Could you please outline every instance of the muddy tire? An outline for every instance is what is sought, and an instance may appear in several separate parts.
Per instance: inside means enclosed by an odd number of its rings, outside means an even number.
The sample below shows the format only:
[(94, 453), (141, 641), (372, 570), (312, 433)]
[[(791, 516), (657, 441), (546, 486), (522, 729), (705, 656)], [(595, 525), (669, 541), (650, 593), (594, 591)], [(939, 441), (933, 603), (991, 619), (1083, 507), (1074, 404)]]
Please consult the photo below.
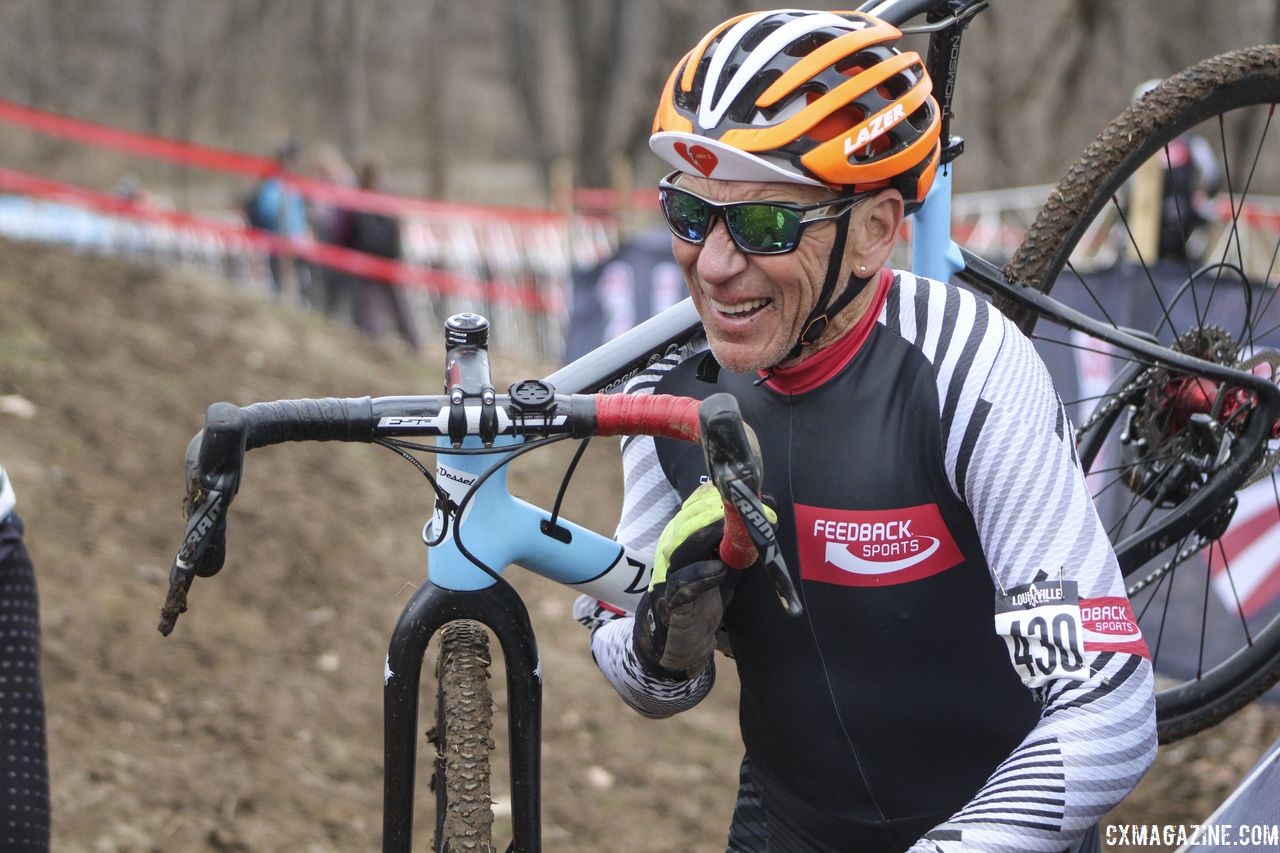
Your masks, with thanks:
[(437, 800), (435, 850), (440, 852), (493, 851), (492, 836), (493, 817), (490, 776), (490, 757), (495, 745), (491, 735), (493, 705), (488, 683), (491, 659), (487, 632), (478, 622), (461, 621), (448, 624), (442, 631), (437, 675), (438, 695), (436, 724), (428, 737), (437, 747), (432, 787)]

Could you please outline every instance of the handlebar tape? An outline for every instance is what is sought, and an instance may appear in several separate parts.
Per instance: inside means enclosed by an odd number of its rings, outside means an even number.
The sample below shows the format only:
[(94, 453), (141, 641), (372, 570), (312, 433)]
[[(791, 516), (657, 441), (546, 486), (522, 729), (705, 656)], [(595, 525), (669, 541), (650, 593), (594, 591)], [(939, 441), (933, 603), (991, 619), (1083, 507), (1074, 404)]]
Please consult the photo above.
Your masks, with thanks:
[(595, 398), (597, 427), (595, 434), (603, 436), (645, 434), (693, 442), (701, 440), (698, 413), (700, 401), (691, 398), (668, 395), (610, 395), (596, 394)]
[(240, 410), (243, 414), (246, 426), (246, 450), (291, 441), (371, 441), (378, 420), (373, 413), (371, 398), (329, 398), (303, 399), (256, 403)]

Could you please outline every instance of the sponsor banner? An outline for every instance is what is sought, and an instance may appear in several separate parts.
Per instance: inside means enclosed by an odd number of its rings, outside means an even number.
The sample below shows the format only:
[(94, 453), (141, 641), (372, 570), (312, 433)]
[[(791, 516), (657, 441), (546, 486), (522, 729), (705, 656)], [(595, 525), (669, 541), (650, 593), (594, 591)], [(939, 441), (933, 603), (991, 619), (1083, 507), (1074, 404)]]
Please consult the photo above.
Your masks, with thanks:
[(800, 571), (803, 579), (846, 586), (886, 586), (919, 580), (952, 568), (963, 561), (963, 556), (946, 526), (936, 504), (884, 510), (854, 511), (807, 506), (797, 503), (795, 507)]

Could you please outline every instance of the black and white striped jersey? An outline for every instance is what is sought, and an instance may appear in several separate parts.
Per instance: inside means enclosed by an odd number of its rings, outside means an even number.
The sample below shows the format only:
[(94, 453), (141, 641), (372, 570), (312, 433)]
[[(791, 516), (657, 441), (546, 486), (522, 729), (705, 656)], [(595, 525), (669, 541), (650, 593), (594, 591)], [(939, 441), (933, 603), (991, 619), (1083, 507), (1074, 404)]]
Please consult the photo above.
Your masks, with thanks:
[[(754, 782), (771, 817), (818, 850), (1059, 851), (1132, 790), (1155, 756), (1153, 673), (1111, 548), (1081, 475), (1070, 425), (1043, 365), (1028, 340), (998, 311), (966, 291), (903, 272), (881, 275), (867, 320), (832, 347), (757, 384), (757, 377), (721, 372), (713, 383), (697, 376), (704, 343), (658, 363), (631, 381), (630, 393), (733, 394), (761, 440), (765, 491), (778, 504), (778, 537), (805, 607), (799, 619), (785, 616), (763, 571), (741, 573), (725, 621), (741, 683), (741, 724)], [(658, 534), (706, 473), (699, 448), (663, 439), (624, 440), (625, 500), (618, 536), (631, 556), (650, 563)], [(596, 623), (591, 646), (600, 668), (629, 704), (649, 716), (665, 716), (696, 704), (711, 687), (714, 672), (677, 686), (648, 678), (631, 653), (629, 618)]]

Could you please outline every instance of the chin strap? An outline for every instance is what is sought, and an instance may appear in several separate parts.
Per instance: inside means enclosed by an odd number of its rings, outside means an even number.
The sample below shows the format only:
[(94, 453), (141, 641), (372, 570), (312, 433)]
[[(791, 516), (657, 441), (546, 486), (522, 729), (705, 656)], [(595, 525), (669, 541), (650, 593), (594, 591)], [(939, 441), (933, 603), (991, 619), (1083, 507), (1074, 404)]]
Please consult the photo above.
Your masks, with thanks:
[(834, 301), (829, 301), (839, 275), (848, 233), (851, 213), (847, 212), (836, 221), (837, 233), (829, 260), (827, 274), (817, 303), (807, 318), (797, 341), (783, 360), (793, 359), (818, 340), (826, 329), (832, 317), (849, 305), (863, 291), (871, 278), (851, 275), (845, 291)]

